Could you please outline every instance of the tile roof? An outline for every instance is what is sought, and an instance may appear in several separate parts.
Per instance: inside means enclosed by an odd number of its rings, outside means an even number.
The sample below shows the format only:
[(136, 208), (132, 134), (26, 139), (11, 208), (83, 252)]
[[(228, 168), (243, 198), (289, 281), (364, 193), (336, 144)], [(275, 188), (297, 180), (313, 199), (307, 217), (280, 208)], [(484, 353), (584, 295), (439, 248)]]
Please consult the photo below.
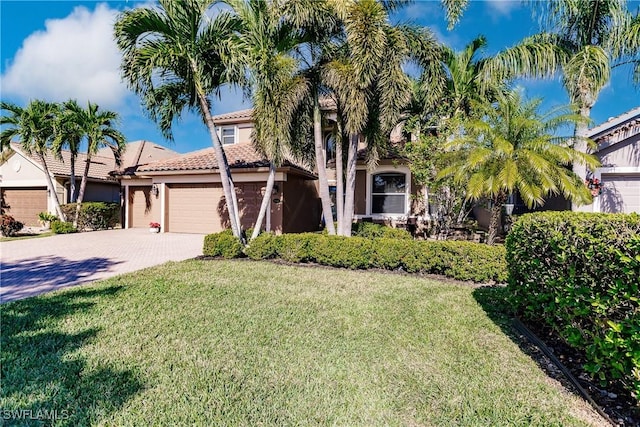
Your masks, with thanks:
[[(177, 157), (181, 154), (162, 146), (146, 140), (140, 140), (128, 143), (125, 151), (122, 156), (120, 167), (112, 171), (111, 175), (125, 175), (134, 173), (139, 166), (148, 164), (155, 161)], [(111, 151), (107, 148), (99, 151), (99, 155), (103, 152), (108, 153)]]
[(636, 107), (618, 116), (609, 118), (608, 120), (590, 129), (589, 130), (589, 138), (595, 138), (599, 137), (602, 132), (609, 130), (624, 123), (635, 118), (640, 118), (640, 107)]
[(235, 120), (250, 120), (252, 117), (253, 109), (246, 109), (244, 110), (236, 111), (222, 114), (218, 115), (212, 117), (215, 122), (230, 121)]
[[(215, 153), (214, 148), (210, 147), (202, 150), (184, 154), (174, 158), (162, 160), (138, 167), (137, 172), (187, 171), (206, 171), (220, 168)], [(233, 145), (226, 145), (224, 148), (228, 163), (231, 168), (249, 168), (266, 167), (270, 164), (266, 159), (255, 150), (252, 144), (235, 144)], [(293, 167), (309, 173), (309, 170), (299, 165), (287, 161), (284, 165)]]
[[(107, 180), (112, 180), (108, 173), (115, 168), (115, 158), (111, 157), (92, 155), (88, 178), (92, 179)], [(70, 176), (71, 155), (69, 151), (63, 150), (61, 154), (62, 158), (58, 159), (49, 153), (44, 157), (50, 172), (55, 176)], [(86, 154), (80, 152), (76, 158), (75, 167), (75, 172), (76, 176), (82, 176), (86, 162)], [(26, 154), (18, 143), (11, 143), (11, 148), (15, 151), (30, 158), (36, 164), (42, 166), (39, 157), (34, 154)]]
[[(239, 121), (248, 121), (252, 120), (253, 109), (251, 108), (249, 109), (241, 110), (217, 115), (213, 116), (214, 123), (230, 122)], [(331, 111), (336, 109), (336, 103), (332, 98), (328, 97), (322, 97), (319, 102), (322, 110), (326, 110)]]

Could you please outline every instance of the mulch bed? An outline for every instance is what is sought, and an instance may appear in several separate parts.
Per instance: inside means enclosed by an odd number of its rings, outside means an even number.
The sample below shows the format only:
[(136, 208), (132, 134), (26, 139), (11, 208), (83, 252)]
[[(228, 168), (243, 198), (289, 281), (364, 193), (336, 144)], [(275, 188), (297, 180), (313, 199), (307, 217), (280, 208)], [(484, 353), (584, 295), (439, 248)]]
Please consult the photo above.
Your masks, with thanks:
[[(640, 406), (627, 391), (617, 384), (612, 384), (606, 387), (600, 386), (599, 381), (592, 378), (582, 367), (586, 362), (584, 355), (569, 346), (556, 334), (547, 327), (529, 322), (525, 324), (551, 351), (572, 374), (591, 397), (609, 417), (615, 426), (634, 427), (640, 426)], [(577, 393), (572, 384), (542, 351), (528, 341), (525, 336), (520, 336), (523, 350), (532, 357), (549, 376), (560, 382), (568, 389)]]

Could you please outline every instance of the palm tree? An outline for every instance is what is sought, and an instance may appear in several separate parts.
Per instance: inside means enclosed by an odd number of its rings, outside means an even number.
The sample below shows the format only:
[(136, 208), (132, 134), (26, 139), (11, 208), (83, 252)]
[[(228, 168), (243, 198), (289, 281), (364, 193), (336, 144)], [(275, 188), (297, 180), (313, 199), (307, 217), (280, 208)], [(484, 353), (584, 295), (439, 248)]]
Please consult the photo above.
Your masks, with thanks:
[(449, 165), (438, 173), (439, 178), (450, 176), (466, 186), (467, 198), (474, 200), (487, 197), (491, 203), (491, 217), (487, 240), (490, 245), (495, 241), (501, 210), (508, 196), (516, 190), (529, 208), (542, 205), (549, 194), (561, 194), (576, 203), (583, 204), (591, 201), (591, 195), (581, 179), (567, 167), (578, 162), (595, 168), (599, 164), (595, 157), (576, 150), (570, 146), (573, 136), (556, 136), (567, 125), (583, 122), (584, 118), (567, 109), (558, 109), (545, 114), (538, 113), (541, 100), (524, 101), (518, 91), (512, 91), (497, 97), (497, 102), (485, 105), (482, 119), (472, 119), (465, 123), (465, 133), (459, 135), (446, 144), (446, 159)]
[(61, 152), (66, 147), (70, 153), (70, 198), (69, 202), (74, 203), (77, 199), (75, 166), (81, 143), (84, 136), (83, 125), (79, 120), (81, 116), (76, 113), (80, 108), (75, 100), (69, 100), (62, 105), (62, 109), (58, 117), (57, 130), (53, 148), (54, 153), (60, 158)]
[(300, 66), (294, 51), (303, 41), (300, 33), (289, 20), (281, 15), (282, 2), (277, 0), (228, 0), (227, 4), (231, 6), (234, 18), (239, 21), (238, 44), (247, 68), (253, 93), (253, 115), (254, 123), (253, 140), (256, 147), (269, 161), (269, 174), (258, 217), (256, 221), (251, 239), (257, 237), (261, 229), (274, 186), (276, 169), (283, 161), (291, 156), (293, 151), (291, 129), (295, 109), (307, 91), (306, 81), (299, 75), (295, 76)]
[(35, 155), (43, 166), (49, 194), (54, 203), (54, 207), (58, 217), (65, 221), (65, 216), (62, 211), (56, 190), (46, 160), (46, 156), (50, 149), (56, 132), (56, 117), (59, 113), (59, 108), (57, 104), (34, 99), (24, 108), (4, 101), (0, 103), (0, 108), (9, 114), (0, 116), (0, 126), (6, 126), (0, 134), (2, 148), (10, 146), (11, 140), (15, 137), (19, 138), (22, 148), (26, 153)]
[(210, 18), (212, 1), (188, 0), (182, 1), (160, 0), (158, 6), (138, 8), (121, 13), (115, 25), (115, 37), (118, 45), (123, 54), (122, 75), (127, 83), (141, 98), (152, 119), (157, 122), (165, 137), (172, 139), (171, 129), (173, 121), (179, 117), (185, 109), (197, 110), (208, 128), (219, 166), (219, 170), (232, 230), (235, 237), (243, 241), (237, 205), (235, 201), (235, 189), (227, 159), (211, 114), (212, 97), (223, 84), (240, 80), (243, 72), (241, 54), (237, 49), (238, 44), (233, 32), (239, 28), (230, 13), (219, 13), (216, 17)]
[(89, 101), (86, 109), (81, 108), (76, 102), (65, 103), (66, 113), (68, 117), (72, 115), (75, 129), (70, 129), (73, 133), (72, 138), (85, 137), (87, 142), (86, 161), (82, 176), (77, 202), (74, 223), (76, 228), (86, 188), (92, 157), (102, 148), (107, 148), (111, 149), (118, 167), (121, 163), (121, 156), (126, 147), (126, 138), (116, 127), (119, 117), (117, 113), (107, 110), (99, 111), (99, 106), (90, 102)]
[[(569, 96), (570, 102), (576, 105), (581, 116), (588, 120), (581, 120), (575, 127), (575, 147), (578, 151), (587, 152), (588, 148), (586, 141), (591, 110), (598, 98), (600, 92), (609, 81), (613, 67), (629, 63), (635, 63), (636, 77), (639, 69), (638, 54), (640, 50), (640, 40), (637, 17), (633, 18), (628, 9), (626, 0), (575, 1), (571, 0), (558, 0), (547, 2), (532, 2), (542, 10), (543, 22), (548, 31), (530, 37), (524, 40), (516, 47), (500, 54), (501, 63), (496, 62), (496, 67), (490, 73), (501, 73), (514, 72), (520, 75), (539, 76), (550, 76), (561, 70), (563, 84)], [(574, 172), (584, 180), (587, 173), (586, 165), (577, 163), (573, 167)]]
[[(379, 152), (386, 150), (391, 129), (400, 121), (402, 112), (411, 100), (412, 83), (402, 68), (405, 61), (411, 57), (411, 49), (416, 39), (427, 39), (424, 33), (408, 27), (395, 26), (389, 23), (388, 11), (381, 2), (373, 0), (354, 0), (336, 5), (336, 13), (344, 23), (345, 34), (344, 41), (333, 60), (325, 67), (324, 80), (337, 99), (339, 124), (344, 131), (343, 139), (346, 143), (345, 184), (344, 208), (338, 215), (338, 234), (349, 236), (354, 212), (355, 181), (359, 136), (363, 136), (367, 144), (367, 161), (371, 168), (378, 162)], [(343, 161), (337, 151), (336, 163)], [(337, 180), (341, 180), (343, 176), (338, 172)], [(337, 198), (341, 201), (342, 195), (338, 193)]]

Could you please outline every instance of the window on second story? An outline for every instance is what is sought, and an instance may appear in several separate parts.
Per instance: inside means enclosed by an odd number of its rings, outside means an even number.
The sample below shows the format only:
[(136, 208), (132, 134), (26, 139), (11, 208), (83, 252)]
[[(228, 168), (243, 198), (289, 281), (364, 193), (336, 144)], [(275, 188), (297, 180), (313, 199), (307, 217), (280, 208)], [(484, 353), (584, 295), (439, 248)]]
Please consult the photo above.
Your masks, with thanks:
[(332, 132), (325, 135), (325, 158), (327, 162), (329, 162), (335, 160), (336, 149), (335, 144), (335, 137)]
[(235, 144), (237, 142), (236, 139), (236, 127), (234, 126), (223, 126), (220, 131), (221, 137), (221, 141), (223, 145)]

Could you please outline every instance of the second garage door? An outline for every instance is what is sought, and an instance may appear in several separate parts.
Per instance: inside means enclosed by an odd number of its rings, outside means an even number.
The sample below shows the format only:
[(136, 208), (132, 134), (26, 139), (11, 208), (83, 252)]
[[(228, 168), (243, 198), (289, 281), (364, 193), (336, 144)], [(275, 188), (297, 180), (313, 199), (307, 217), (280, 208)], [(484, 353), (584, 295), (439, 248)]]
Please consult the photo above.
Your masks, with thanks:
[(601, 196), (601, 212), (612, 213), (621, 212), (623, 213), (640, 212), (640, 176), (634, 175), (606, 175), (602, 174), (602, 181), (604, 185), (603, 192)]
[(47, 203), (47, 188), (27, 188), (19, 189), (15, 189), (2, 189), (2, 196), (4, 203), (10, 207), (6, 209), (7, 214), (11, 215), (17, 220), (21, 222), (26, 226), (39, 226), (38, 215), (41, 212), (45, 212), (48, 210)]
[(221, 184), (169, 184), (166, 189), (167, 205), (167, 224), (166, 231), (184, 233), (212, 233), (221, 231), (229, 227), (227, 222), (221, 218), (228, 218), (223, 201), (223, 192)]

